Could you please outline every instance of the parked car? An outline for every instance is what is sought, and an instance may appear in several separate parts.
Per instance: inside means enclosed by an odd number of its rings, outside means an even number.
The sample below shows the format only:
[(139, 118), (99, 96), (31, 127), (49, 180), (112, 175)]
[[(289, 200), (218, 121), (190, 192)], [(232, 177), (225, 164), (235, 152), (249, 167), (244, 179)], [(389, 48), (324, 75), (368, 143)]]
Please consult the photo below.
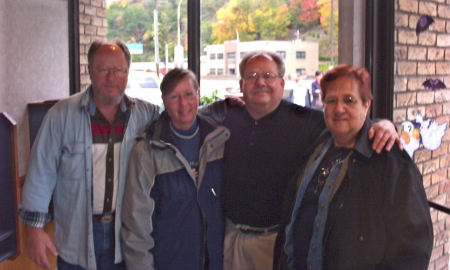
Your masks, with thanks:
[(126, 88), (125, 93), (131, 97), (138, 98), (149, 102), (159, 106), (163, 106), (161, 95), (160, 86), (161, 80), (155, 72), (137, 71), (130, 71), (128, 77), (128, 83)]

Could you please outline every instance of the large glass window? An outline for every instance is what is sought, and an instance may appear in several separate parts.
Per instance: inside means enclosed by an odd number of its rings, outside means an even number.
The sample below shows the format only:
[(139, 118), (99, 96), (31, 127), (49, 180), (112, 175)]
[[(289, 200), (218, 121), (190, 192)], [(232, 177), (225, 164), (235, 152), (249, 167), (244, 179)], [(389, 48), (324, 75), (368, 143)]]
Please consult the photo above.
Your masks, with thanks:
[[(217, 53), (216, 61), (201, 62), (201, 66), (217, 67), (217, 75), (224, 71), (222, 76), (208, 77), (201, 74), (201, 83), (202, 95), (207, 95), (217, 89), (219, 97), (225, 97), (231, 94), (227, 89), (239, 89), (239, 63), (246, 53), (257, 50), (271, 51), (279, 54), (284, 59), (286, 66), (285, 83), (287, 91), (298, 87), (299, 76), (309, 86), (317, 70), (327, 71), (331, 64), (331, 48), (333, 48), (335, 59), (337, 59), (337, 22), (338, 0), (268, 0), (228, 0), (223, 1), (211, 0), (201, 0), (202, 7), (201, 16), (202, 37), (201, 42), (204, 54)], [(332, 30), (331, 18), (332, 2), (334, 6), (334, 25)], [(225, 54), (224, 60), (220, 54)], [(241, 91), (231, 91), (235, 94)], [(303, 103), (305, 99), (301, 99)]]
[[(286, 86), (291, 88), (296, 85), (295, 80), (300, 76), (306, 79), (312, 78), (316, 70), (326, 71), (331, 64), (331, 59), (334, 55), (333, 64), (337, 58), (337, 22), (338, 0), (218, 0), (201, 0), (200, 23), (201, 30), (199, 41), (188, 47), (188, 22), (187, 18), (188, 0), (121, 0), (115, 1), (107, 0), (108, 38), (119, 38), (129, 44), (133, 51), (133, 60), (132, 69), (156, 73), (161, 77), (172, 67), (187, 67), (188, 49), (197, 49), (200, 45), (200, 82), (203, 95), (209, 96), (216, 90), (220, 98), (227, 96), (227, 89), (239, 89), (239, 62), (246, 53), (255, 50), (268, 50), (278, 53), (286, 62)], [(330, 17), (332, 9), (335, 15)], [(330, 20), (334, 17), (334, 25)], [(192, 8), (191, 1), (188, 8)]]

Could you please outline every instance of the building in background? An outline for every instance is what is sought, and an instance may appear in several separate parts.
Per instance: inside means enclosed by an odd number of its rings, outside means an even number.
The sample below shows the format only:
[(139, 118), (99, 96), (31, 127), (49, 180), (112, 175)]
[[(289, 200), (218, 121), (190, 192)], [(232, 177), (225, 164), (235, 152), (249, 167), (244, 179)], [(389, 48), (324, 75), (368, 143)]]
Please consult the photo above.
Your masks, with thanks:
[(250, 51), (261, 50), (276, 52), (284, 59), (286, 67), (286, 75), (288, 79), (294, 79), (301, 75), (314, 76), (314, 72), (319, 68), (319, 44), (316, 42), (305, 42), (300, 40), (292, 41), (260, 41), (240, 42), (234, 41), (227, 41), (223, 44), (213, 45), (209, 45), (205, 47), (206, 56), (202, 62), (201, 76), (218, 76), (223, 75), (227, 76), (236, 75), (239, 63), (243, 56)]

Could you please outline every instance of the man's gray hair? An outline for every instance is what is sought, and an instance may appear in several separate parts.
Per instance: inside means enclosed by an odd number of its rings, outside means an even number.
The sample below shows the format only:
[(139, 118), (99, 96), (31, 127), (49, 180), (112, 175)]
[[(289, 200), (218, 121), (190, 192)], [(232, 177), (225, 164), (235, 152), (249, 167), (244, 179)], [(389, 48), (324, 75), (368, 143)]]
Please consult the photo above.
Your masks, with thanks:
[(283, 60), (277, 53), (268, 51), (254, 51), (248, 53), (244, 55), (239, 65), (239, 70), (241, 78), (245, 77), (244, 76), (245, 67), (250, 60), (256, 57), (262, 56), (272, 60), (277, 64), (278, 74), (279, 77), (283, 78), (285, 74), (285, 65)]

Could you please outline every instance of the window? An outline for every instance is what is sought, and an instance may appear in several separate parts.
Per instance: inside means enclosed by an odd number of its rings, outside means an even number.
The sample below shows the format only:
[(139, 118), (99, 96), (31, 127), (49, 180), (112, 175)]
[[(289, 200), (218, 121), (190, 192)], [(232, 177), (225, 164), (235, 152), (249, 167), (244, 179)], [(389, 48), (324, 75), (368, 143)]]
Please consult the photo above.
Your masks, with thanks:
[[(321, 25), (320, 12), (330, 10), (331, 2), (319, 5), (312, 11), (310, 21), (302, 21), (300, 1), (253, 1), (254, 5), (247, 7), (245, 1), (215, 1), (211, 0), (151, 1), (122, 1), (106, 0), (108, 29), (109, 38), (120, 36), (128, 40), (143, 44), (144, 50), (142, 55), (133, 55), (133, 64), (149, 62), (156, 63), (145, 67), (155, 71), (165, 72), (176, 66), (192, 69), (200, 77), (208, 75), (224, 75), (219, 84), (214, 77), (200, 79), (202, 94), (209, 96), (212, 91), (218, 89), (220, 97), (226, 87), (238, 87), (239, 63), (248, 51), (264, 50), (278, 53), (286, 65), (286, 77), (294, 79), (298, 69), (306, 70), (306, 75), (313, 76), (315, 71), (329, 59), (329, 52), (339, 50), (330, 50), (330, 46), (336, 47), (337, 40), (332, 44), (323, 41), (331, 36), (332, 32), (329, 25)], [(153, 25), (155, 9), (159, 12), (157, 37), (155, 41)], [(235, 16), (221, 17), (222, 10), (226, 10), (224, 14), (233, 14), (234, 10), (240, 10), (239, 18)], [(334, 1), (335, 15), (338, 15), (337, 1)], [(136, 25), (132, 30), (126, 27), (125, 23)], [(274, 31), (266, 31), (268, 23)], [(269, 16), (274, 16), (274, 20), (268, 20)], [(177, 14), (181, 19), (176, 22)], [(338, 25), (334, 23), (336, 30)], [(152, 33), (149, 37), (146, 33)], [(297, 59), (293, 56), (297, 53)], [(167, 62), (161, 60), (167, 58)]]
[(217, 71), (217, 75), (223, 75), (223, 68), (218, 68)]
[(296, 58), (299, 59), (305, 59), (306, 57), (306, 52), (302, 51), (297, 51), (296, 54)]
[(286, 57), (286, 51), (276, 51), (276, 52), (281, 58), (285, 59)]
[(296, 69), (296, 75), (299, 76), (304, 75), (306, 73), (306, 69), (302, 68), (300, 69)]

